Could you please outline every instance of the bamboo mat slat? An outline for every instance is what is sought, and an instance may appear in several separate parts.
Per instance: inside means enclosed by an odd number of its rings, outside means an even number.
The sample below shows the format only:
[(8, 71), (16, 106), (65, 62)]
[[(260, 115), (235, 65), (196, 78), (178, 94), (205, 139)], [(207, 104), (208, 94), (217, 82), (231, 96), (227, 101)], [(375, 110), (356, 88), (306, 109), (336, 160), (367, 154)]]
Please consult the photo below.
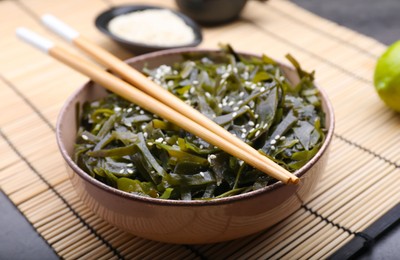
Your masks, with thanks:
[[(239, 21), (219, 27), (203, 28), (204, 40), (200, 47), (217, 48), (219, 43), (231, 43), (235, 49), (267, 54), (282, 60), (287, 53), (294, 55), (306, 70), (316, 70), (317, 83), (326, 90), (335, 108), (336, 128), (331, 148), (330, 160), (317, 189), (298, 211), (268, 230), (240, 239), (221, 243), (205, 245), (169, 245), (143, 239), (124, 232), (101, 220), (85, 207), (76, 195), (66, 175), (64, 163), (58, 151), (55, 139), (55, 125), (58, 112), (66, 98), (88, 79), (20, 42), (13, 36), (16, 26), (26, 25), (62, 44), (62, 42), (40, 26), (38, 18), (42, 14), (53, 13), (123, 59), (132, 55), (95, 30), (93, 18), (103, 10), (114, 5), (138, 2), (133, 0), (74, 0), (61, 2), (48, 0), (0, 1), (0, 32), (2, 36), (0, 44), (0, 95), (3, 100), (0, 104), (0, 188), (60, 257), (67, 259), (138, 259), (142, 258), (155, 259), (315, 259), (326, 258), (348, 243), (400, 202), (399, 163), (400, 117), (386, 108), (375, 94), (371, 79), (376, 60), (386, 47), (375, 40), (319, 17), (285, 0), (271, 0), (264, 4), (250, 0)], [(173, 0), (152, 0), (145, 3), (176, 8)], [(8, 18), (11, 12), (14, 18)]]

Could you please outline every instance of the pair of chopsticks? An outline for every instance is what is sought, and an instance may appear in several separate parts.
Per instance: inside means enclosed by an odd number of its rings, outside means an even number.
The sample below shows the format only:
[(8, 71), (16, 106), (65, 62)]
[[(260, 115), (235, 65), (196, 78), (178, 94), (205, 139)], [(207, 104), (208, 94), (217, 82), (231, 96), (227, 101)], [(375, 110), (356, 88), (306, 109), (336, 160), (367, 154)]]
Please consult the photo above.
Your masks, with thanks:
[(153, 82), (144, 75), (101, 47), (90, 41), (68, 25), (51, 15), (43, 15), (42, 23), (52, 31), (71, 43), (75, 46), (112, 71), (122, 77), (121, 79), (107, 72), (97, 65), (75, 54), (68, 49), (60, 46), (28, 29), (21, 27), (16, 31), (18, 37), (56, 59), (87, 76), (102, 86), (146, 110), (155, 114), (214, 145), (265, 173), (287, 184), (291, 183), (297, 184), (300, 179), (257, 151), (203, 115), (198, 111), (185, 103), (167, 90)]

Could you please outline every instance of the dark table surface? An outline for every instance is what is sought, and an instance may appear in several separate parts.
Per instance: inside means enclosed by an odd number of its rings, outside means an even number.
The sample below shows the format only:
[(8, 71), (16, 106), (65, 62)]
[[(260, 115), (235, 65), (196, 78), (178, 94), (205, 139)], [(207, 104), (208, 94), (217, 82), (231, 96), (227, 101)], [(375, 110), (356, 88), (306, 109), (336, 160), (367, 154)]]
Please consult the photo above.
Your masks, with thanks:
[[(400, 0), (301, 0), (293, 0), (291, 1), (321, 16), (373, 38), (388, 45), (400, 39)], [(2, 192), (0, 192), (0, 259), (58, 259), (57, 256), (42, 238), (38, 235), (30, 224), (20, 213)], [(400, 225), (397, 225), (381, 237), (376, 242), (369, 251), (363, 252), (357, 259), (400, 259)]]

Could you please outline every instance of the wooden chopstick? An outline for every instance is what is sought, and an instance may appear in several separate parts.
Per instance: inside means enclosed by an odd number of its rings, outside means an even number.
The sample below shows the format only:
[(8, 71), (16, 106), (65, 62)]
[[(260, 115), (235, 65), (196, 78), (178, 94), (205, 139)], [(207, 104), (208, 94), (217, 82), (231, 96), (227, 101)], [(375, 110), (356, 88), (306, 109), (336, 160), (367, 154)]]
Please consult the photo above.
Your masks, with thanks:
[(294, 175), (272, 161), (238, 138), (235, 137), (227, 131), (192, 107), (183, 102), (177, 97), (145, 76), (144, 75), (103, 48), (99, 46), (80, 34), (79, 32), (56, 17), (52, 15), (47, 14), (42, 16), (41, 20), (46, 27), (66, 40), (72, 43), (97, 61), (108, 68), (136, 87), (189, 118), (220, 136), (230, 142), (231, 142), (241, 149), (244, 150), (268, 164), (273, 163), (271, 166), (287, 175), (292, 183), (298, 183), (299, 179)]
[[(222, 128), (224, 137), (207, 128), (208, 124), (200, 124), (196, 122), (203, 119), (196, 117), (196, 121), (184, 115), (153, 97), (137, 89), (131, 85), (115, 76), (105, 71), (98, 66), (78, 56), (67, 49), (55, 45), (55, 44), (24, 28), (17, 29), (17, 35), (24, 40), (47, 53), (51, 56), (80, 72), (84, 74), (102, 86), (149, 111), (181, 127), (187, 131), (220, 148), (230, 154), (246, 162), (250, 165), (271, 176), (285, 183), (298, 183), (299, 179), (295, 176), (273, 162), (257, 152), (258, 156), (255, 156), (254, 152), (250, 153), (248, 148), (245, 150), (238, 146), (236, 140), (241, 141)], [(148, 80), (140, 73), (135, 71), (144, 78), (143, 82), (139, 81), (142, 87), (146, 85)], [(185, 103), (177, 98), (172, 103)], [(180, 105), (169, 104), (179, 109)], [(198, 114), (212, 122), (195, 110)], [(125, 67), (121, 61), (120, 67)], [(248, 147), (252, 148), (244, 143)]]

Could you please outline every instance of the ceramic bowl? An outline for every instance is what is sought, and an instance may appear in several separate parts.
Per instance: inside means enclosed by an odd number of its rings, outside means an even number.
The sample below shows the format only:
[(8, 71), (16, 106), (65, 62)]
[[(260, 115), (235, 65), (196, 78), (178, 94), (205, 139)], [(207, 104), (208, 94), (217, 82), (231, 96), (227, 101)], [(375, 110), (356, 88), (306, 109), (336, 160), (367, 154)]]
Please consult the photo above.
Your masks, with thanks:
[(182, 12), (190, 17), (196, 21), (204, 25), (216, 25), (226, 23), (234, 20), (239, 17), (247, 2), (247, 0), (175, 0), (176, 4)]
[[(322, 106), (326, 114), (326, 125), (327, 129), (326, 140), (317, 154), (304, 166), (294, 173), (301, 179), (299, 185), (286, 185), (281, 182), (247, 193), (230, 197), (205, 201), (187, 201), (165, 200), (143, 197), (117, 190), (96, 180), (80, 169), (75, 163), (72, 158), (77, 127), (76, 122), (77, 111), (82, 103), (89, 100), (94, 100), (104, 96), (106, 92), (103, 88), (92, 82), (88, 82), (70, 97), (62, 109), (58, 118), (56, 135), (60, 150), (67, 164), (69, 175), (74, 187), (82, 200), (93, 212), (113, 225), (133, 234), (148, 239), (171, 243), (194, 244), (219, 242), (239, 238), (263, 230), (279, 222), (301, 207), (302, 201), (306, 200), (313, 191), (318, 182), (323, 171), (328, 157), (328, 147), (331, 141), (334, 127), (334, 117), (332, 107), (324, 91), (321, 89)], [(181, 60), (181, 54), (187, 52), (195, 52), (210, 56), (216, 55), (219, 51), (190, 49), (170, 50), (138, 56), (127, 61), (131, 65), (139, 70), (145, 65), (150, 67), (173, 63)], [(289, 66), (281, 65), (288, 79), (294, 82), (298, 80), (296, 72)]]
[[(144, 5), (120, 5), (107, 10), (98, 15), (95, 20), (95, 24), (98, 29), (103, 33), (122, 46), (127, 49), (131, 51), (135, 54), (140, 54), (162, 50), (167, 49), (179, 48), (186, 47), (192, 47), (196, 46), (200, 44), (202, 40), (202, 34), (201, 29), (192, 19), (185, 15), (179, 12), (172, 10), (156, 6)], [(127, 40), (117, 36), (110, 31), (108, 27), (109, 22), (114, 18), (118, 16), (139, 11), (148, 10), (150, 9), (164, 9), (168, 10), (172, 12), (183, 20), (193, 31), (195, 35), (194, 41), (189, 44), (182, 45), (168, 46), (162, 46), (149, 44), (145, 44), (137, 42)]]

